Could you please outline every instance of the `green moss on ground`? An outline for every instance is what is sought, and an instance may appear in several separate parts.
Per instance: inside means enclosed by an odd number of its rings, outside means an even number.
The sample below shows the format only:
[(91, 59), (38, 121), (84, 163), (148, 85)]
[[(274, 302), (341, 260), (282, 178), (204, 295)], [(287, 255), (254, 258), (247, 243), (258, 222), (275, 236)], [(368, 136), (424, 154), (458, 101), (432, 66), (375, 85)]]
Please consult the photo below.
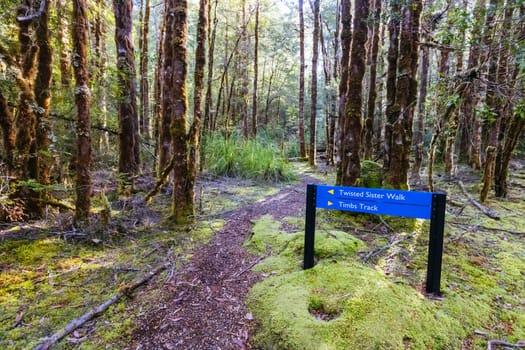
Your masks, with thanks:
[[(523, 282), (525, 267), (525, 245), (521, 237), (505, 231), (516, 231), (525, 226), (517, 209), (506, 203), (508, 214), (500, 223), (489, 219), (473, 209), (465, 206), (466, 223), (475, 218), (490, 231), (476, 228), (465, 231), (466, 225), (456, 225), (457, 218), (449, 216), (446, 229), (441, 287), (443, 299), (434, 300), (423, 295), (428, 245), (428, 221), (386, 217), (384, 221), (398, 233), (387, 232), (363, 233), (366, 243), (350, 234), (332, 227), (347, 227), (346, 231), (357, 233), (365, 224), (363, 216), (319, 213), (316, 235), (316, 253), (317, 265), (306, 272), (301, 269), (304, 236), (301, 218), (287, 218), (284, 225), (268, 216), (263, 217), (255, 223), (252, 238), (245, 243), (252, 253), (261, 255), (270, 254), (254, 270), (266, 273), (267, 278), (253, 287), (248, 300), (248, 305), (257, 323), (254, 341), (255, 347), (263, 349), (452, 349), (458, 349), (470, 344), (468, 349), (487, 349), (487, 339), (505, 339), (512, 342), (525, 339), (525, 290)], [(387, 245), (396, 237), (408, 236), (412, 238), (383, 252), (375, 261), (375, 265), (363, 264), (356, 253), (370, 251), (377, 247)], [(291, 226), (301, 229), (293, 233), (285, 232), (282, 228)], [(476, 331), (486, 332), (486, 336), (476, 335)]]

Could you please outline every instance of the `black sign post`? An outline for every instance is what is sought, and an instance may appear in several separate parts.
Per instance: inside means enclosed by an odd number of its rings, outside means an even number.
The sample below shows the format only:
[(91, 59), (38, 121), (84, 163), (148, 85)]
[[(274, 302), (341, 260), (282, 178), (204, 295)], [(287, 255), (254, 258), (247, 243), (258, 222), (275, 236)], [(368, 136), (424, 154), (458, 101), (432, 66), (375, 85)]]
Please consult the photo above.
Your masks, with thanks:
[(316, 215), (316, 208), (320, 208), (377, 214), (381, 214), (417, 218), (430, 219), (430, 233), (426, 282), (426, 292), (436, 295), (440, 295), (440, 286), (444, 233), (446, 195), (442, 193), (416, 192), (408, 191), (332, 186), (308, 184), (306, 199), (305, 237), (303, 269), (311, 269), (314, 265), (314, 250)]

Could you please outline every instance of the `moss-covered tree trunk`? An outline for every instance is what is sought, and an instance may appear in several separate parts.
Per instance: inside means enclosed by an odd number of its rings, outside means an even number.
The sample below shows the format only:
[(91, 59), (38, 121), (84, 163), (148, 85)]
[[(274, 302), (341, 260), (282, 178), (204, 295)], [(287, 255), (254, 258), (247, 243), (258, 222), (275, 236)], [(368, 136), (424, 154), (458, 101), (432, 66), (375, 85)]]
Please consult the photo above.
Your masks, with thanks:
[(360, 162), (362, 120), (362, 83), (365, 72), (366, 45), (368, 32), (367, 23), (369, 11), (368, 0), (356, 0), (354, 4), (353, 37), (351, 46), (348, 88), (346, 94), (346, 103), (343, 126), (344, 136), (342, 142), (342, 179), (341, 184), (347, 186), (354, 186), (359, 184), (361, 167)]
[[(507, 3), (502, 33), (502, 39), (500, 45), (500, 54), (498, 68), (498, 85), (503, 96), (500, 99), (502, 118), (499, 137), (499, 145), (495, 163), (494, 186), (496, 197), (506, 197), (508, 193), (508, 169), (512, 154), (518, 142), (525, 123), (522, 108), (523, 101), (517, 102), (518, 106), (516, 109), (516, 101), (520, 101), (520, 94), (523, 90), (523, 83), (522, 79), (517, 79), (521, 69), (518, 58), (511, 60), (511, 49), (515, 42), (519, 42), (525, 38), (525, 4), (520, 4), (519, 21), (515, 32), (511, 34), (511, 26), (514, 9), (514, 4)], [(508, 66), (514, 60), (514, 65)]]
[(148, 74), (149, 54), (149, 33), (150, 11), (150, 0), (145, 0), (141, 7), (141, 23), (139, 37), (140, 64), (139, 62), (140, 80), (139, 94), (140, 102), (140, 134), (147, 140), (151, 138), (150, 129), (150, 104), (149, 99), (150, 99)]
[[(45, 2), (42, 13), (35, 22), (36, 32), (36, 41), (39, 48), (37, 64), (37, 73), (34, 86), (35, 96), (35, 102), (38, 107), (35, 114), (37, 123), (36, 134), (37, 162), (37, 181), (44, 185), (50, 185), (51, 167), (53, 163), (53, 157), (50, 151), (52, 128), (50, 118), (49, 119), (51, 97), (50, 88), (52, 76), (52, 58), (51, 39), (49, 33), (49, 12), (51, 0), (41, 0)], [(41, 191), (40, 195), (43, 198), (47, 196), (47, 191)]]
[[(401, 21), (399, 41), (399, 48), (396, 67), (396, 77), (394, 93), (390, 92), (390, 98), (394, 97), (394, 103), (389, 102), (387, 115), (389, 131), (388, 139), (385, 131), (385, 142), (388, 146), (388, 156), (384, 154), (388, 162), (384, 168), (384, 182), (387, 186), (404, 189), (408, 187), (408, 173), (410, 166), (409, 160), (412, 141), (413, 118), (417, 95), (417, 84), (416, 75), (418, 64), (418, 49), (420, 16), (422, 8), (422, 1), (412, 1), (403, 4), (400, 11)], [(389, 52), (389, 74), (393, 73), (390, 66), (390, 49)]]
[[(397, 120), (398, 111), (395, 103), (397, 70), (399, 49), (399, 34), (400, 28), (401, 6), (399, 1), (394, 1), (390, 3), (390, 19), (388, 24), (389, 40), (389, 45), (387, 53), (386, 92), (386, 104), (384, 128), (384, 139), (383, 162), (383, 167), (385, 175), (385, 183), (389, 184), (393, 181), (388, 177), (395, 176), (392, 172), (391, 168), (396, 160), (392, 158), (394, 150), (393, 128)], [(394, 140), (401, 143), (403, 140)]]
[(317, 67), (319, 52), (319, 43), (320, 21), (320, 0), (313, 0), (313, 18), (314, 24), (312, 44), (313, 45), (310, 90), (311, 103), (310, 122), (309, 158), (309, 163), (312, 167), (316, 165), (316, 131), (317, 109)]
[(363, 136), (364, 140), (363, 145), (363, 158), (369, 160), (373, 158), (374, 123), (375, 113), (375, 109), (377, 94), (376, 82), (377, 78), (377, 63), (379, 48), (379, 35), (381, 20), (382, 0), (376, 0), (373, 6), (371, 27), (369, 31), (371, 35), (370, 51), (368, 55), (369, 63), (369, 72), (368, 95), (364, 125), (364, 129)]
[(195, 53), (194, 88), (194, 118), (189, 133), (188, 168), (188, 190), (190, 193), (186, 196), (191, 197), (191, 202), (194, 203), (194, 191), (197, 174), (199, 168), (200, 154), (200, 142), (202, 118), (202, 106), (204, 83), (204, 71), (206, 64), (206, 43), (209, 19), (208, 21), (209, 0), (200, 0), (199, 9), (199, 16), (197, 30), (197, 45)]
[(187, 69), (186, 55), (187, 27), (187, 0), (168, 0), (166, 4), (165, 26), (166, 30), (164, 44), (164, 57), (163, 68), (164, 80), (162, 98), (162, 111), (171, 120), (170, 131), (172, 146), (173, 181), (172, 220), (176, 223), (184, 223), (191, 219), (194, 210), (193, 191), (188, 180), (188, 136), (186, 131), (187, 109), (186, 83)]
[(64, 0), (57, 0), (56, 10), (59, 23), (57, 35), (58, 35), (59, 51), (60, 59), (59, 57), (60, 71), (60, 80), (63, 87), (69, 87), (71, 82), (72, 77), (71, 62), (70, 52), (71, 50), (69, 36), (70, 36), (69, 27), (68, 17), (66, 13), (68, 1)]
[(303, 8), (304, 0), (298, 0), (299, 10), (299, 38), (300, 52), (300, 56), (299, 91), (299, 99), (298, 124), (299, 140), (300, 154), (301, 158), (306, 158), (305, 130), (304, 121), (304, 103), (305, 81), (305, 58), (304, 35), (304, 13)]
[(77, 134), (76, 181), (76, 200), (75, 223), (83, 223), (88, 221), (91, 201), (91, 191), (92, 191), (90, 170), (91, 160), (90, 108), (90, 91), (88, 85), (88, 65), (87, 61), (88, 33), (87, 6), (87, 0), (73, 0), (72, 30), (73, 46), (73, 59), (74, 74), (76, 82), (75, 87), (75, 100), (77, 108), (77, 124), (76, 128)]
[[(485, 161), (483, 168), (483, 178), (481, 184), (480, 197), (480, 201), (484, 202), (487, 198), (490, 189), (494, 181), (495, 163), (498, 146), (501, 118), (500, 104), (498, 100), (497, 91), (498, 55), (498, 50), (489, 50), (490, 54), (488, 58), (488, 68), (486, 78), (488, 83), (486, 88), (485, 103), (487, 110), (486, 116), (487, 142)], [(496, 43), (493, 41), (496, 36), (495, 27), (496, 29), (496, 14), (501, 0), (490, 0), (485, 21), (485, 32), (483, 42), (487, 48), (492, 47), (496, 47)]]
[(8, 104), (7, 98), (3, 95), (0, 89), (0, 126), (2, 130), (4, 153), (3, 152), (4, 160), (6, 165), (7, 175), (12, 175), (14, 170), (14, 153), (16, 149), (16, 143), (15, 145), (16, 138), (15, 125), (11, 109)]
[(115, 39), (117, 58), (118, 84), (118, 94), (117, 98), (118, 106), (119, 130), (119, 155), (118, 170), (121, 176), (121, 190), (127, 190), (132, 184), (132, 176), (137, 173), (139, 166), (139, 149), (138, 126), (138, 118), (136, 96), (135, 68), (134, 57), (134, 47), (132, 33), (132, 12), (133, 2), (130, 0), (113, 0), (113, 9), (115, 17)]
[(343, 124), (346, 106), (346, 92), (348, 87), (349, 69), (350, 51), (352, 39), (352, 29), (351, 2), (348, 0), (341, 0), (340, 16), (341, 20), (341, 42), (340, 79), (338, 89), (339, 100), (338, 107), (338, 120), (335, 132), (334, 157), (337, 171), (336, 180), (336, 185), (341, 185), (342, 177), (342, 170), (341, 166), (342, 154), (342, 141), (344, 137), (344, 124)]
[(259, 39), (259, 16), (260, 8), (258, 0), (256, 0), (255, 9), (255, 15), (254, 38), (254, 50), (253, 65), (254, 73), (253, 80), (252, 103), (252, 123), (251, 134), (254, 139), (257, 136), (258, 120), (258, 107), (257, 100), (258, 78), (258, 61)]

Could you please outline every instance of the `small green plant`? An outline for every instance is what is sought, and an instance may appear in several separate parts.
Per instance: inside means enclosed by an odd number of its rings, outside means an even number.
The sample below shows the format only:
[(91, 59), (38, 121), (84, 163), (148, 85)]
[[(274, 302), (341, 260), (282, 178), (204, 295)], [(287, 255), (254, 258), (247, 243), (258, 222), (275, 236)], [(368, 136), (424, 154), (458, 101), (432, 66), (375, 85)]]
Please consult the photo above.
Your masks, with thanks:
[(289, 181), (293, 179), (293, 175), (287, 161), (281, 156), (279, 151), (275, 145), (260, 139), (254, 140), (243, 140), (233, 136), (228, 139), (225, 139), (219, 136), (213, 136), (206, 142), (206, 161), (205, 168), (211, 173), (222, 176), (239, 177), (247, 179), (259, 180), (272, 182)]

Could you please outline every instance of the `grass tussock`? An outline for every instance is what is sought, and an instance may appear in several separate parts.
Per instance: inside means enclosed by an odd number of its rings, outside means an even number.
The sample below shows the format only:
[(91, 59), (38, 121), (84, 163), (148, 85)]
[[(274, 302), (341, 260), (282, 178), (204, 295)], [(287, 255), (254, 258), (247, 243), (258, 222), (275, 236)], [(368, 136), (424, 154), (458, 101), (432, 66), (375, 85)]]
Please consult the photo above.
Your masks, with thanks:
[(208, 172), (220, 176), (237, 177), (261, 181), (274, 182), (284, 182), (294, 180), (294, 175), (290, 166), (277, 147), (271, 143), (256, 139), (245, 140), (235, 137), (231, 137), (228, 139), (218, 136), (214, 136), (207, 140), (205, 147), (205, 167)]

